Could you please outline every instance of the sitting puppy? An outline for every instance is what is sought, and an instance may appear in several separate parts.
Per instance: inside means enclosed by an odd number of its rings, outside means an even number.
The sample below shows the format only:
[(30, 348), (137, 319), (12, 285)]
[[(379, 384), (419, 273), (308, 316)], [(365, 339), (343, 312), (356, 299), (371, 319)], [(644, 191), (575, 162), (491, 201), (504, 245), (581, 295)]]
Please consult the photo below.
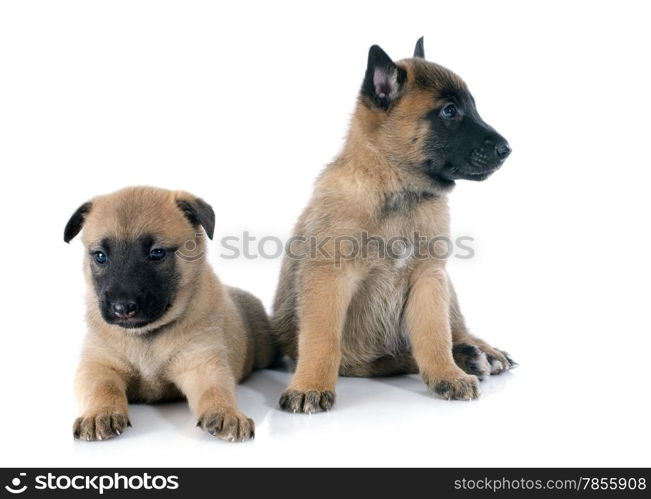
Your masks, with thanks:
[(89, 328), (76, 378), (76, 390), (83, 414), (74, 423), (74, 437), (84, 440), (105, 440), (119, 435), (129, 426), (128, 401), (154, 402), (186, 397), (200, 428), (227, 441), (243, 441), (254, 437), (254, 422), (237, 409), (234, 386), (256, 368), (267, 367), (273, 356), (268, 318), (260, 301), (244, 291), (223, 286), (206, 262), (204, 241), (199, 225), (211, 239), (214, 229), (214, 212), (206, 202), (188, 193), (145, 187), (133, 187), (95, 198), (79, 207), (65, 227), (64, 240), (69, 243), (84, 227), (83, 239), (86, 250), (84, 272), (88, 283), (87, 318)]
[(482, 181), (498, 170), (511, 151), (507, 141), (479, 117), (474, 99), (462, 79), (443, 67), (425, 60), (422, 39), (417, 42), (414, 57), (394, 62), (378, 45), (369, 50), (368, 66), (343, 152), (318, 178), (312, 199), (298, 221), (293, 237), (292, 254), (310, 258), (285, 257), (274, 307), (273, 326), (284, 353), (297, 362), (293, 379), (279, 401), (282, 408), (291, 412), (308, 413), (330, 409), (334, 402), (337, 376), (381, 376), (419, 372), (430, 390), (444, 399), (470, 400), (479, 396), (478, 378), (506, 371), (515, 363), (504, 353), (468, 332), (445, 267), (444, 251), (436, 250), (436, 241), (449, 241), (448, 195), (458, 180)]

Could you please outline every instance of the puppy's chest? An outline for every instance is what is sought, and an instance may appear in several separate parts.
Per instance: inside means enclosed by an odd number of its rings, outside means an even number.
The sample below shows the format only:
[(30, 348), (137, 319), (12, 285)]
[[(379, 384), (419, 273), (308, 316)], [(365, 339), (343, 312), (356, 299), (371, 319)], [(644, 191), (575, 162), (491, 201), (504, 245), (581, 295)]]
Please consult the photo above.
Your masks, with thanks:
[(173, 354), (166, 349), (156, 348), (152, 345), (139, 345), (126, 353), (132, 369), (132, 376), (127, 391), (128, 398), (132, 401), (153, 402), (176, 398), (180, 397), (180, 392), (169, 379), (167, 371)]
[(423, 202), (413, 206), (411, 210), (381, 219), (366, 242), (362, 246), (362, 265), (365, 269), (364, 277), (354, 298), (349, 316), (350, 331), (365, 331), (375, 338), (381, 337), (392, 350), (399, 349), (402, 314), (409, 290), (410, 277), (415, 267), (424, 261), (438, 260), (442, 266), (449, 255), (449, 223), (447, 205), (437, 205), (434, 200), (430, 203)]
[(435, 258), (445, 257), (445, 249), (449, 244), (449, 224), (446, 210), (443, 214), (440, 209), (434, 209), (430, 206), (418, 206), (408, 213), (394, 216), (389, 216), (380, 220), (377, 226), (373, 228), (375, 238), (368, 238), (372, 241), (367, 249), (370, 267), (383, 268), (387, 271), (399, 272), (408, 272), (419, 261)]

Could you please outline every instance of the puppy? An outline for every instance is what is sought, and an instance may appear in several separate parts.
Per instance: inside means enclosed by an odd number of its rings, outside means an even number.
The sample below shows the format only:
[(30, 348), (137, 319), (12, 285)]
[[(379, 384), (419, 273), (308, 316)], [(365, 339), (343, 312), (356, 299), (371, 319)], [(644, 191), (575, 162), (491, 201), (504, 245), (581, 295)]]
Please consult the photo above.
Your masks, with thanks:
[(88, 286), (87, 299), (88, 330), (76, 379), (76, 390), (82, 414), (73, 424), (74, 437), (83, 440), (104, 440), (120, 435), (129, 425), (128, 402), (156, 402), (185, 397), (202, 430), (228, 441), (243, 441), (254, 437), (254, 423), (237, 408), (234, 386), (254, 369), (266, 367), (274, 357), (268, 319), (260, 300), (243, 291), (223, 286), (206, 261), (206, 250), (200, 227), (212, 239), (215, 220), (212, 208), (203, 200), (187, 193), (147, 187), (132, 187), (92, 199), (78, 208), (65, 227), (64, 240), (69, 243), (84, 227), (83, 240), (85, 246), (84, 271)]
[(481, 181), (496, 171), (512, 151), (506, 140), (480, 118), (467, 85), (455, 73), (425, 60), (422, 38), (417, 42), (414, 57), (395, 62), (378, 46), (370, 47), (366, 72), (344, 149), (319, 177), (311, 201), (296, 225), (292, 245), (283, 262), (272, 322), (283, 352), (297, 362), (293, 379), (280, 400), (280, 406), (287, 411), (308, 413), (330, 409), (335, 401), (336, 376), (378, 376), (419, 372), (431, 391), (446, 399), (473, 399), (479, 396), (478, 378), (508, 370), (514, 364), (507, 355), (468, 332), (436, 241), (449, 241), (449, 217), (447, 197), (458, 179)]

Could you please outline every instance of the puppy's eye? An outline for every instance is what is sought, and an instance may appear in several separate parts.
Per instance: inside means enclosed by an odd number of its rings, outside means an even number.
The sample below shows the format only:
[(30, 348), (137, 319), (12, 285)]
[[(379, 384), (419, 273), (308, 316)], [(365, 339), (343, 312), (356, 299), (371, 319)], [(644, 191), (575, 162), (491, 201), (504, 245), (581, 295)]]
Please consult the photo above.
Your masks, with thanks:
[(167, 253), (165, 249), (159, 248), (153, 248), (155, 249), (151, 249), (149, 255), (149, 259), (153, 261), (159, 261), (163, 259), (166, 255)]
[(99, 251), (95, 251), (93, 254), (93, 257), (96, 263), (100, 265), (103, 265), (107, 263), (108, 259), (107, 255), (103, 252)]
[(443, 107), (440, 114), (443, 118), (448, 119), (454, 118), (458, 113), (457, 107), (453, 104), (450, 103)]

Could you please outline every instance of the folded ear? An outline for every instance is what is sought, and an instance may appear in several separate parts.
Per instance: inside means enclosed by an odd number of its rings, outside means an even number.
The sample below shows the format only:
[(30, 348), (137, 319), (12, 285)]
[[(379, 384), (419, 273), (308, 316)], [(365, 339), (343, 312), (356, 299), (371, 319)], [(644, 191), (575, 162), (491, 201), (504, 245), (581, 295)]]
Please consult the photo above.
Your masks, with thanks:
[(194, 198), (190, 199), (181, 199), (177, 200), (177, 205), (181, 210), (193, 226), (197, 226), (201, 225), (204, 229), (208, 237), (212, 240), (214, 234), (215, 222), (215, 215), (211, 206), (200, 198)]
[(424, 37), (421, 36), (417, 41), (415, 47), (413, 57), (421, 58), (425, 59), (424, 44)]
[(90, 211), (92, 204), (91, 202), (86, 202), (79, 207), (72, 215), (66, 225), (64, 231), (64, 241), (68, 243), (80, 232), (84, 224), (87, 213)]
[(398, 67), (384, 51), (377, 45), (372, 45), (369, 50), (367, 67), (362, 89), (362, 95), (366, 97), (374, 105), (382, 109), (388, 109), (392, 102), (400, 97), (407, 74), (403, 68)]

